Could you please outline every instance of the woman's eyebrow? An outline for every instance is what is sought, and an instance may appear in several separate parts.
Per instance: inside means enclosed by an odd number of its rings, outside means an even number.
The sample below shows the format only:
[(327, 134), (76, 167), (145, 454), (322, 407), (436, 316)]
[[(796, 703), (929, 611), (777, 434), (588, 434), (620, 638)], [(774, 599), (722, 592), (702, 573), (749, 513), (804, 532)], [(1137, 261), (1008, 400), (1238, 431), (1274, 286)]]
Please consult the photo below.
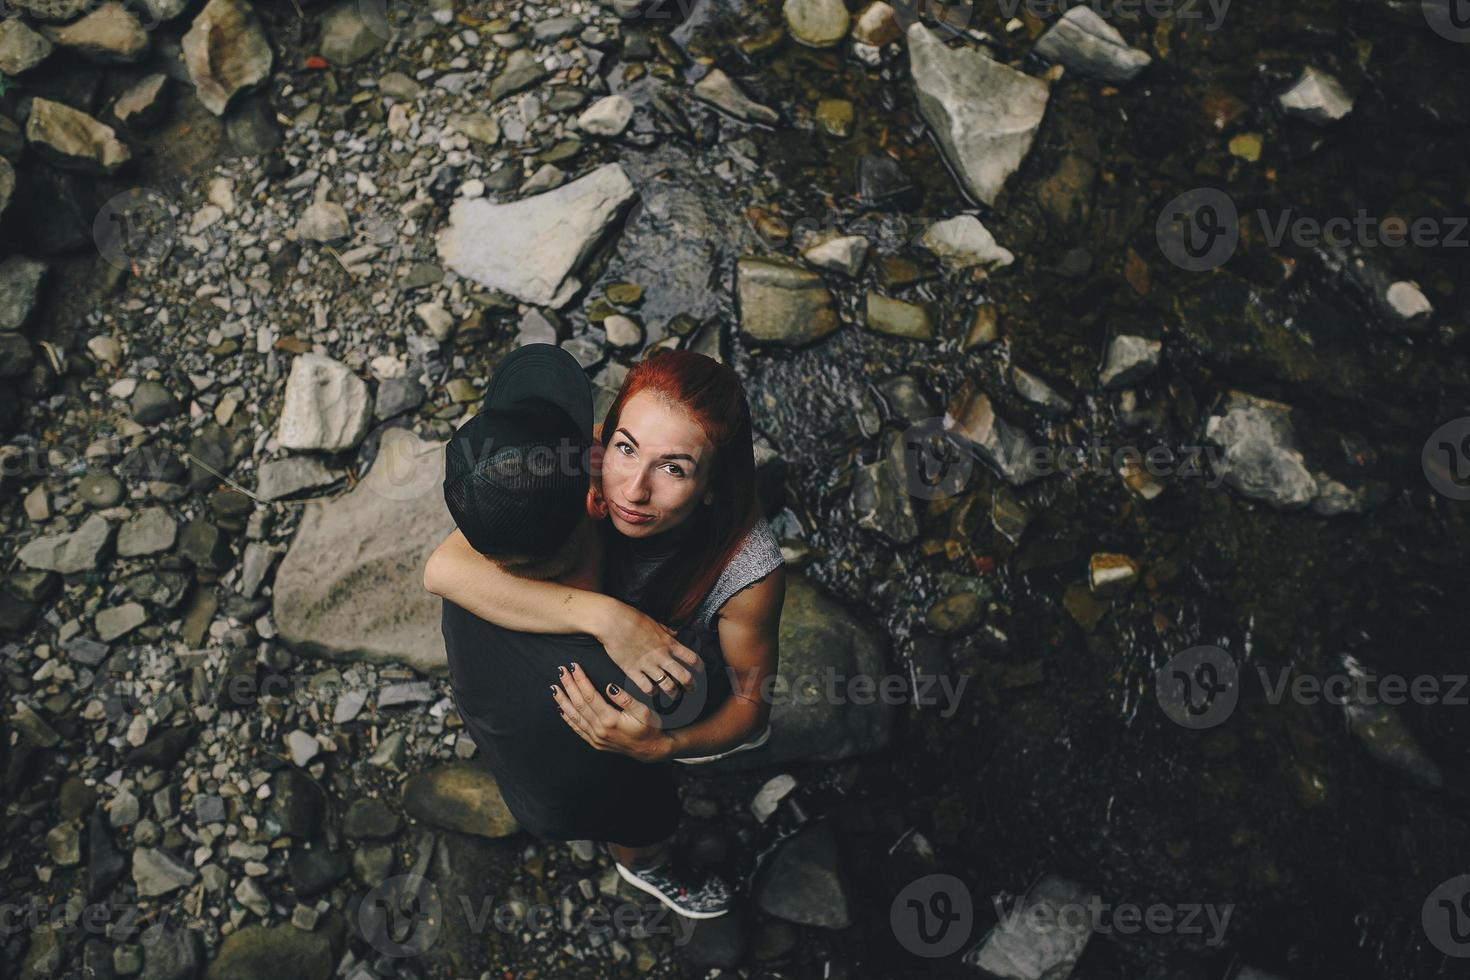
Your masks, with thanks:
[[(669, 460), (678, 459), (688, 460), (692, 464), (697, 465), (697, 460), (692, 455), (685, 453), (673, 453), (671, 454), (662, 454), (660, 458)], [(625, 428), (619, 427), (616, 431), (623, 434), (634, 447), (638, 448), (637, 440)]]

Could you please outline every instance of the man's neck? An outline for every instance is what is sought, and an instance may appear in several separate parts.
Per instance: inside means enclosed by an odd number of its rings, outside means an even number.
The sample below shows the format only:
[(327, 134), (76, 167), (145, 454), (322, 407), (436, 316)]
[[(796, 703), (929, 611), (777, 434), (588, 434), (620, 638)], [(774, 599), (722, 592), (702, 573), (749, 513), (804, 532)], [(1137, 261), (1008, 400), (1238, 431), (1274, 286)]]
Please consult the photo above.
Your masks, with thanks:
[(603, 537), (601, 527), (588, 517), (575, 533), (581, 538), (576, 546), (578, 558), (576, 564), (565, 573), (553, 580), (562, 585), (597, 592), (603, 591), (602, 580), (603, 554)]

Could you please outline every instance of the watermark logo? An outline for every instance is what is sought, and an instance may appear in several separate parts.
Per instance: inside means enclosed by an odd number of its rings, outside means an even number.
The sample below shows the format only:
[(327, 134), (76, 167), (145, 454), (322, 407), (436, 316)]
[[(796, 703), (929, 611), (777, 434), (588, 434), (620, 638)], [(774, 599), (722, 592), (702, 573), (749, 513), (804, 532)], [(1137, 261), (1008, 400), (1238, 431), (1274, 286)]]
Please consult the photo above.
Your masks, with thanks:
[(952, 497), (962, 492), (969, 481), (975, 464), (974, 455), (960, 436), (946, 430), (943, 416), (920, 420), (904, 431), (899, 439), (890, 444), (890, 461), (899, 474), (908, 493), (917, 499), (931, 500)]
[(1240, 691), (1239, 674), (1235, 660), (1224, 650), (1215, 646), (1203, 645), (1191, 648), (1173, 657), (1156, 672), (1155, 686), (1160, 706), (1169, 718), (1183, 727), (1195, 730), (1209, 729), (1223, 723), (1232, 715), (1239, 700)]
[(1436, 33), (1448, 40), (1460, 43), (1470, 43), (1470, 0), (1422, 0), (1422, 12), (1427, 22)]
[(957, 877), (947, 874), (932, 874), (912, 882), (895, 897), (890, 909), (890, 924), (897, 939), (904, 948), (918, 956), (936, 958), (952, 955), (966, 943), (972, 931), (974, 916), (973, 900), (967, 885)]
[(172, 207), (162, 194), (150, 188), (141, 187), (131, 189), (114, 196), (104, 204), (94, 219), (93, 232), (94, 241), (102, 258), (118, 269), (131, 270), (135, 274), (150, 272), (157, 268), (172, 251), (177, 235), (176, 216)]
[(1199, 272), (1212, 270), (1225, 264), (1235, 252), (1239, 242), (1239, 215), (1234, 202), (1229, 195), (1219, 189), (1204, 187), (1188, 191), (1171, 200), (1162, 210), (1156, 224), (1156, 237), (1161, 251), (1170, 262), (1187, 271)]
[(369, 891), (364, 897), (358, 910), (358, 922), (361, 933), (375, 950), (388, 957), (401, 958), (417, 956), (431, 948), (437, 940), (443, 924), (443, 908), (437, 887), (422, 875), (406, 874), (391, 877)]
[(1470, 958), (1470, 875), (1461, 875), (1442, 883), (1428, 897), (1423, 905), (1421, 921), (1426, 934), (1433, 946), (1447, 956), (1458, 958)]
[(1453, 500), (1461, 501), (1470, 500), (1470, 415), (1446, 423), (1435, 430), (1423, 447), (1421, 462), (1426, 479), (1437, 492)]

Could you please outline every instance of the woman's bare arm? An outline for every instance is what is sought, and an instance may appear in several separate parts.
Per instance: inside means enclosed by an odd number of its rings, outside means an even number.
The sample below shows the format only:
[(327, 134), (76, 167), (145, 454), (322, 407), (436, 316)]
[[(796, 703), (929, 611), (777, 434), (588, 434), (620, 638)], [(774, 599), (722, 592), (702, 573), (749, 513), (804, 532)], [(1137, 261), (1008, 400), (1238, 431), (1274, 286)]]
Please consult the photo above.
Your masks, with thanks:
[(698, 664), (698, 656), (681, 644), (660, 624), (633, 607), (601, 593), (514, 575), (473, 549), (458, 528), (430, 556), (423, 574), (424, 587), (480, 618), (510, 630), (542, 634), (585, 633), (598, 637), (615, 663), (628, 674), (629, 681), (651, 694), (654, 683), (649, 676), (670, 675), (672, 679), (663, 683), (667, 693), (674, 693), (674, 680), (686, 685), (693, 680), (685, 664)]
[(768, 677), (774, 675), (779, 659), (779, 626), (785, 591), (785, 568), (778, 568), (765, 578), (733, 596), (721, 609), (718, 627), (721, 649), (731, 677), (732, 694), (722, 706), (701, 722), (668, 733), (672, 738), (668, 753), (670, 757), (695, 757), (721, 753), (742, 744), (767, 724), (770, 712)]

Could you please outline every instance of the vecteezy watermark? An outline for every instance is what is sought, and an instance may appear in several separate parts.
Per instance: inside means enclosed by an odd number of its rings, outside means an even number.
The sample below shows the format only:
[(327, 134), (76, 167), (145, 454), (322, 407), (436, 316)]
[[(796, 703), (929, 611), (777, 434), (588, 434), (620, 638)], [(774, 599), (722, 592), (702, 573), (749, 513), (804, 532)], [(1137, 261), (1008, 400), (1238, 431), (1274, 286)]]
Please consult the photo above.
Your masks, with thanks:
[[(1262, 237), (1270, 248), (1277, 249), (1288, 243), (1301, 249), (1328, 247), (1393, 248), (1408, 246), (1423, 248), (1470, 248), (1470, 218), (1459, 216), (1405, 218), (1400, 216), (1376, 217), (1361, 209), (1352, 216), (1335, 216), (1323, 219), (1296, 213), (1291, 207), (1273, 213), (1263, 208), (1253, 212)], [(1222, 267), (1232, 258), (1239, 246), (1241, 215), (1233, 199), (1222, 189), (1206, 187), (1186, 191), (1163, 206), (1156, 223), (1156, 238), (1161, 252), (1171, 263), (1187, 271), (1203, 272)]]
[(1447, 956), (1457, 958), (1470, 958), (1470, 874), (1457, 876), (1442, 883), (1429, 894), (1422, 908), (1421, 921), (1427, 937), (1435, 948)]
[(969, 888), (956, 876), (945, 874), (933, 874), (913, 881), (896, 895), (890, 907), (890, 924), (896, 938), (905, 949), (921, 957), (937, 958), (951, 955), (963, 947), (970, 937), (974, 920), (974, 904)]
[(22, 933), (33, 934), (38, 928), (65, 935), (76, 934), (107, 937), (117, 942), (135, 942), (140, 934), (152, 926), (163, 924), (173, 917), (173, 910), (166, 906), (145, 911), (135, 904), (109, 901), (90, 902), (78, 907), (66, 902), (46, 904), (37, 896), (31, 896), (24, 901), (0, 903), (0, 938), (6, 939)]
[(686, 920), (656, 900), (609, 903), (600, 898), (585, 905), (576, 901), (577, 887), (569, 884), (563, 891), (560, 906), (486, 897), (475, 903), (468, 895), (459, 895), (454, 905), (445, 904), (436, 885), (422, 875), (411, 873), (390, 877), (366, 893), (358, 909), (358, 922), (362, 936), (378, 952), (393, 959), (420, 956), (435, 946), (450, 914), (458, 914), (465, 932), (481, 937), (491, 928), (506, 934), (560, 930), (582, 937), (598, 936), (606, 940), (631, 937), (670, 936), (676, 946), (686, 945), (692, 936), (695, 920)]
[(138, 273), (152, 272), (170, 255), (177, 237), (176, 212), (162, 193), (140, 186), (114, 196), (103, 205), (94, 219), (93, 237), (100, 255), (113, 266)]
[(1427, 480), (1436, 491), (1452, 500), (1461, 501), (1470, 500), (1470, 415), (1447, 422), (1436, 430), (1425, 443), (1421, 456), (1421, 464)]
[(1460, 43), (1470, 43), (1470, 0), (1422, 0), (1421, 8), (1426, 21), (1435, 32), (1445, 39)]
[[(1273, 670), (1258, 664), (1255, 670), (1267, 703), (1275, 707), (1286, 701), (1305, 707), (1324, 703), (1339, 707), (1399, 706), (1404, 704), (1470, 706), (1470, 675), (1419, 675), (1379, 674), (1366, 669), (1353, 658), (1344, 657), (1344, 669), (1320, 676), (1293, 672), (1290, 666)], [(1199, 730), (1216, 727), (1230, 718), (1239, 703), (1243, 676), (1234, 657), (1219, 646), (1203, 645), (1190, 648), (1172, 658), (1156, 672), (1155, 687), (1160, 706), (1168, 717), (1183, 727)]]

